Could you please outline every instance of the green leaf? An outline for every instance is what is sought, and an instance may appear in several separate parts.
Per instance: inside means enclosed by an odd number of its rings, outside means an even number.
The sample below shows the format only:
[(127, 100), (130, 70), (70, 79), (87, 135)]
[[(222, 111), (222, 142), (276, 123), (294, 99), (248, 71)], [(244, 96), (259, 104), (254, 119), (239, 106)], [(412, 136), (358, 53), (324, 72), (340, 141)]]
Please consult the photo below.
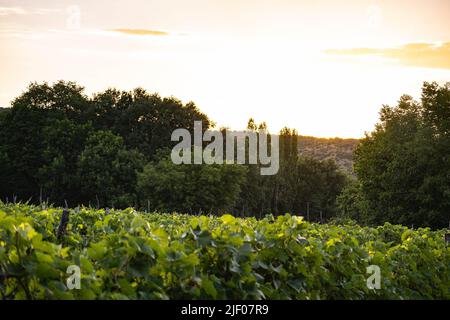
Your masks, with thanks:
[(225, 224), (232, 224), (236, 221), (235, 217), (229, 214), (226, 214), (222, 216), (221, 215), (220, 220)]
[(208, 295), (214, 299), (216, 299), (217, 295), (217, 291), (215, 287), (213, 282), (207, 278), (203, 277), (205, 278), (202, 278), (202, 287)]

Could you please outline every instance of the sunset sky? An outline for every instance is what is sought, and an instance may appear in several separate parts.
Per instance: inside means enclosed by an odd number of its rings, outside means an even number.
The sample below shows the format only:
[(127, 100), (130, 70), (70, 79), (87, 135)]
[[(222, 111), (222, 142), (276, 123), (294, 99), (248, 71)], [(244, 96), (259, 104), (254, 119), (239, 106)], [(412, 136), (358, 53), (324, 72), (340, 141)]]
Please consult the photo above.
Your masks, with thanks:
[(378, 112), (382, 104), (394, 104), (403, 92), (419, 98), (422, 81), (450, 82), (450, 0), (331, 0), (327, 1), (285, 0), (94, 0), (72, 0), (12, 1), (0, 0), (0, 106), (5, 107), (33, 81), (72, 80), (85, 87), (88, 94), (112, 87), (125, 90), (141, 87), (164, 96), (174, 96), (185, 102), (192, 101), (220, 126), (243, 129), (249, 117), (268, 122), (270, 131), (276, 131), (285, 125), (297, 129), (301, 134), (323, 137), (362, 137), (365, 131), (371, 131), (378, 118)]

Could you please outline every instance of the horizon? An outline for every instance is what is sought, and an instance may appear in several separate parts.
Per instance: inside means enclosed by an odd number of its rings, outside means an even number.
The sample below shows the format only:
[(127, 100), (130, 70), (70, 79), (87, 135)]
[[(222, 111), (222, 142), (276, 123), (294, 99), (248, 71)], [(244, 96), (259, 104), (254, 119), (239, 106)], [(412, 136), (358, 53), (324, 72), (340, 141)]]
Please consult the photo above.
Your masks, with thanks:
[(422, 83), (435, 81), (441, 84), (450, 80), (450, 2), (444, 0), (420, 1), (360, 1), (352, 0), (315, 2), (283, 0), (212, 1), (196, 0), (189, 3), (179, 0), (163, 1), (134, 1), (130, 3), (120, 0), (113, 2), (76, 0), (67, 4), (52, 0), (45, 0), (41, 2), (0, 0), (0, 67), (3, 71), (0, 77), (0, 107), (6, 107), (32, 82), (74, 81), (85, 88), (88, 96), (111, 87), (127, 91), (139, 86), (164, 97), (173, 96), (185, 103), (192, 101), (219, 126), (237, 130), (245, 128), (249, 118), (267, 122), (270, 132), (277, 132), (284, 126), (297, 130), (300, 135), (321, 138), (360, 139), (373, 130), (381, 107), (385, 104), (393, 106), (404, 93), (419, 101)]
[[(323, 137), (319, 136), (305, 135), (295, 129), (297, 134), (298, 138), (306, 138), (330, 140), (340, 139), (341, 140), (359, 140), (363, 137), (358, 138), (352, 137), (341, 137), (337, 136)], [(218, 131), (227, 130), (231, 131), (244, 132), (249, 129), (245, 126), (241, 128), (234, 128), (219, 126), (215, 125), (208, 130), (214, 131)], [(265, 122), (268, 126), (267, 130), (270, 135), (279, 135), (281, 129), (277, 131), (271, 130), (270, 123)], [(5, 106), (0, 106), (0, 108), (7, 109), (12, 107), (11, 105)], [(150, 94), (159, 94), (156, 92), (147, 92)], [(87, 96), (92, 99), (92, 94)], [(110, 87), (109, 89), (117, 89), (119, 88), (114, 88)], [(214, 119), (210, 119), (213, 123), (214, 123)], [(169, 97), (160, 97), (163, 98), (171, 98)], [(24, 89), (23, 93), (27, 91)], [(11, 100), (10, 104), (13, 102)], [(52, 85), (51, 83), (48, 85)], [(175, 98), (177, 97), (172, 97)], [(291, 129), (293, 128), (288, 128)]]

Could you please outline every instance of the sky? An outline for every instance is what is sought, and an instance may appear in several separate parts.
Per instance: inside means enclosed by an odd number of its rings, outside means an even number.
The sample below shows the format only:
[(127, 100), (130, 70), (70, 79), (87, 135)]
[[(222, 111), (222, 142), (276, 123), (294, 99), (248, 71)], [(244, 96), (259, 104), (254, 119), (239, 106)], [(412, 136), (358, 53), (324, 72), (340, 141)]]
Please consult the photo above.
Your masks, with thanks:
[(419, 99), (423, 81), (450, 82), (450, 1), (444, 0), (235, 0), (31, 0), (16, 1), (0, 0), (0, 106), (5, 107), (26, 89), (30, 82), (53, 82), (61, 79), (75, 81), (86, 88), (86, 93), (91, 94), (112, 87), (125, 90), (141, 87), (164, 96), (173, 96), (185, 103), (192, 101), (218, 125), (235, 129), (244, 129), (250, 116), (258, 122), (266, 121), (272, 133), (286, 126), (297, 129), (300, 134), (321, 137), (360, 137), (373, 129), (382, 104), (394, 105), (403, 93)]

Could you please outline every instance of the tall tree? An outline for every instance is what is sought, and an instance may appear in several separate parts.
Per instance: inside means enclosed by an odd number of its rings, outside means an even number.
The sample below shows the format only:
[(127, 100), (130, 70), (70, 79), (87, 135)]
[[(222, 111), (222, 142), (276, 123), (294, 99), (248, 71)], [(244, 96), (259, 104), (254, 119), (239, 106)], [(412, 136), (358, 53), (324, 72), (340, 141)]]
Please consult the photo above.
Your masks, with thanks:
[(361, 184), (361, 191), (368, 204), (367, 223), (380, 223), (387, 221), (409, 225), (422, 226), (443, 227), (448, 225), (450, 218), (450, 140), (449, 128), (450, 98), (449, 83), (441, 86), (435, 83), (424, 83), (420, 102), (415, 101), (409, 96), (402, 96), (396, 107), (383, 106), (380, 113), (380, 121), (373, 132), (367, 135), (361, 142), (355, 152), (355, 169)]
[(15, 196), (21, 200), (25, 200), (38, 197), (39, 193), (39, 183), (37, 175), (37, 170), (44, 165), (45, 162), (42, 156), (45, 148), (44, 144), (45, 136), (43, 130), (52, 120), (47, 111), (36, 109), (26, 106), (15, 106), (7, 113), (1, 117), (0, 130), (0, 153), (3, 164), (2, 169), (0, 188), (3, 198), (7, 197), (11, 199)]
[(124, 145), (122, 138), (106, 131), (98, 131), (90, 135), (87, 140), (85, 147), (80, 156), (78, 162), (78, 176), (81, 183), (81, 192), (84, 198), (93, 204), (97, 203), (101, 206), (110, 206), (123, 207), (137, 205), (136, 186), (138, 172), (142, 170), (144, 161), (143, 157), (139, 152), (132, 150), (127, 150)]
[(40, 195), (44, 200), (49, 199), (52, 203), (59, 204), (63, 204), (67, 201), (70, 204), (74, 205), (84, 203), (79, 191), (83, 182), (79, 180), (77, 175), (78, 163), (78, 158), (83, 150), (88, 136), (94, 131), (90, 124), (77, 124), (67, 119), (55, 121), (43, 128), (44, 144), (44, 149), (41, 156), (45, 163), (37, 170), (40, 191)]

